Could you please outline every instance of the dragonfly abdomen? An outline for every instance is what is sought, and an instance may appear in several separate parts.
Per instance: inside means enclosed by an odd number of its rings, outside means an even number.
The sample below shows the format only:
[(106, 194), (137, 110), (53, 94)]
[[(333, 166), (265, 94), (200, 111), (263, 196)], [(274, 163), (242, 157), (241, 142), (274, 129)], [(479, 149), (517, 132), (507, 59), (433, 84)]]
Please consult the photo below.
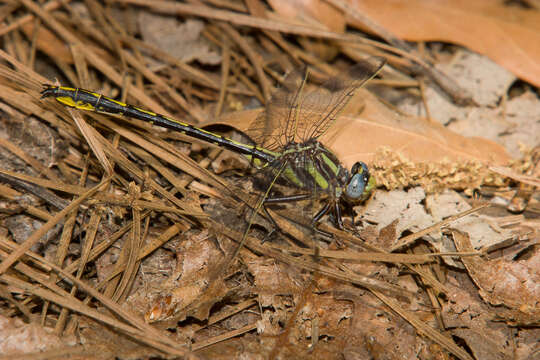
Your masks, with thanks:
[(42, 97), (53, 97), (59, 102), (73, 108), (107, 114), (111, 114), (125, 116), (141, 120), (186, 134), (192, 137), (199, 139), (260, 160), (264, 162), (272, 162), (275, 158), (275, 154), (268, 150), (255, 146), (238, 142), (222, 136), (163, 115), (158, 114), (141, 108), (118, 101), (100, 94), (83, 89), (57, 86), (46, 85), (46, 88), (41, 92)]

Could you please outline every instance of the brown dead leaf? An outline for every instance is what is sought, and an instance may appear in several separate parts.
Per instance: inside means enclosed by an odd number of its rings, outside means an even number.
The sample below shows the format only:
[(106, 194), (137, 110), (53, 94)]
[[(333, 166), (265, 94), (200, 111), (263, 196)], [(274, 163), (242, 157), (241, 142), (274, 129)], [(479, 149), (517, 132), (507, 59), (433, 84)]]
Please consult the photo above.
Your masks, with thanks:
[(258, 297), (258, 302), (262, 307), (269, 306), (273, 306), (277, 309), (280, 308), (279, 304), (280, 299), (276, 298), (275, 294), (297, 294), (301, 292), (302, 288), (299, 283), (299, 274), (297, 268), (292, 268), (286, 264), (277, 262), (273, 259), (256, 258), (256, 257), (249, 258), (245, 255), (244, 260), (249, 272), (253, 276)]
[[(489, 57), (521, 78), (537, 86), (540, 86), (540, 12), (533, 9), (525, 9), (514, 6), (508, 6), (506, 2), (498, 2), (487, 0), (468, 1), (464, 0), (442, 1), (415, 0), (411, 1), (385, 1), (366, 0), (353, 2), (356, 9), (400, 38), (411, 41), (444, 41), (462, 45)], [(362, 26), (351, 18), (351, 25)]]
[(139, 26), (144, 40), (152, 44), (176, 58), (186, 63), (196, 60), (204, 64), (216, 65), (220, 63), (221, 57), (212, 47), (209, 41), (202, 37), (201, 33), (204, 29), (204, 22), (197, 20), (188, 20), (182, 23), (175, 18), (167, 15), (156, 14), (141, 12), (138, 17)]
[[(520, 324), (540, 324), (540, 305), (538, 301), (540, 297), (540, 278), (537, 270), (540, 266), (540, 252), (536, 251), (534, 255), (525, 260), (509, 261), (505, 259), (486, 261), (479, 258), (461, 258), (470, 276), (479, 288), (479, 294), (484, 300), (493, 305), (504, 305), (512, 310), (510, 312), (502, 312), (498, 314), (509, 321), (514, 321)], [(454, 230), (452, 232), (457, 251), (469, 251), (473, 250), (468, 234)]]
[(346, 25), (343, 13), (323, 0), (300, 1), (278, 0), (270, 0), (269, 3), (276, 13), (283, 17), (290, 19), (295, 19), (311, 25), (318, 25), (322, 24), (328, 29), (339, 33), (343, 33)]
[(492, 322), (493, 318), (492, 308), (480, 300), (476, 294), (476, 288), (470, 283), (466, 277), (449, 277), (447, 285), (448, 287), (448, 301), (442, 303), (442, 308), (441, 315), (447, 328), (451, 334), (460, 338), (464, 341), (474, 354), (476, 359), (509, 359), (511, 351), (509, 345), (505, 340), (508, 330), (504, 324)]
[[(411, 116), (404, 116), (392, 111), (385, 106), (366, 90), (360, 88), (341, 116), (327, 133), (321, 138), (321, 142), (333, 150), (344, 165), (349, 168), (358, 160), (370, 163), (374, 160), (377, 150), (381, 148), (386, 148), (403, 155), (412, 162), (439, 162), (444, 160), (455, 162), (474, 160), (487, 164), (505, 164), (509, 162), (510, 158), (505, 149), (501, 146), (491, 141), (477, 137), (469, 138), (461, 136), (445, 128), (444, 126)], [(204, 125), (225, 124), (244, 132), (262, 109), (238, 112), (226, 115), (220, 121), (207, 123)], [(362, 101), (366, 104), (362, 113), (357, 116), (356, 111)]]
[(204, 232), (197, 236), (193, 236), (181, 243), (177, 250), (177, 261), (176, 268), (165, 281), (153, 285), (153, 296), (148, 296), (147, 289), (142, 289), (130, 299), (132, 304), (137, 303), (137, 307), (148, 307), (145, 317), (147, 322), (162, 321), (176, 314), (182, 320), (185, 316), (190, 315), (201, 320), (208, 319), (210, 308), (217, 302), (221, 300), (228, 290), (222, 280), (211, 282), (209, 278), (213, 267), (218, 265), (215, 260), (221, 258), (221, 253), (208, 239), (208, 234)]
[[(347, 343), (344, 349), (344, 353), (347, 353), (353, 349), (358, 351), (359, 342), (368, 352), (367, 356), (358, 358), (396, 358), (411, 359), (416, 358), (424, 342), (418, 337), (415, 337), (413, 327), (405, 324), (405, 320), (396, 317), (394, 313), (386, 310), (379, 302), (369, 297), (361, 297), (360, 301), (355, 301), (353, 312), (351, 318), (350, 330), (346, 333), (347, 339)], [(400, 324), (396, 326), (388, 327), (388, 323)], [(359, 340), (359, 338), (365, 340), (363, 345)]]
[(335, 337), (346, 332), (349, 328), (349, 322), (344, 320), (352, 318), (353, 306), (350, 301), (337, 300), (330, 294), (311, 298), (302, 309), (298, 316), (298, 330), (302, 337), (308, 338), (312, 335), (313, 327), (317, 326), (317, 330), (320, 337), (324, 336)]
[(361, 114), (352, 116), (345, 111), (343, 116), (339, 118), (329, 132), (328, 137), (323, 137), (323, 144), (325, 138), (330, 138), (332, 142), (325, 142), (336, 154), (345, 166), (350, 166), (360, 159), (371, 163), (377, 150), (382, 147), (390, 149), (404, 156), (413, 162), (437, 162), (445, 160), (455, 162), (474, 160), (489, 164), (498, 163), (507, 163), (510, 158), (503, 147), (491, 141), (477, 137), (469, 138), (458, 135), (439, 124), (429, 122), (423, 119), (411, 116), (403, 116), (391, 110), (385, 106), (366, 90), (360, 89), (350, 102), (364, 100), (366, 105)]
[(49, 350), (66, 346), (63, 340), (52, 332), (52, 329), (47, 329), (34, 322), (26, 324), (21, 320), (17, 318), (12, 318), (0, 316), (0, 333), (2, 340), (0, 347), (0, 353), (4, 355), (13, 354), (29, 353)]

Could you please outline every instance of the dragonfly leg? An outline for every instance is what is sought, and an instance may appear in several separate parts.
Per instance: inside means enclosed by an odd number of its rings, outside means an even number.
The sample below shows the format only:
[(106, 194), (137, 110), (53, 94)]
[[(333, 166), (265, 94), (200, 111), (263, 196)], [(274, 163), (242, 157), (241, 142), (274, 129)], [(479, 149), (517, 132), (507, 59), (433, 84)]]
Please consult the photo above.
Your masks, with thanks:
[(262, 243), (264, 243), (269, 240), (276, 231), (280, 231), (277, 229), (280, 229), (278, 225), (272, 216), (269, 212), (265, 204), (263, 204), (262, 207), (264, 212), (271, 223), (272, 225), (272, 229), (266, 234), (261, 242)]
[(330, 202), (327, 202), (324, 206), (324, 207), (319, 210), (317, 214), (312, 218), (312, 225), (315, 226), (322, 217), (329, 211), (330, 207)]
[(335, 201), (334, 203), (335, 207), (334, 207), (336, 226), (341, 230), (343, 230), (344, 229), (343, 222), (341, 214), (341, 209), (338, 201)]
[[(311, 225), (314, 231), (320, 235), (324, 236), (328, 238), (333, 238), (332, 234), (324, 231), (317, 228), (316, 225), (318, 221), (324, 214), (328, 212), (330, 205), (328, 204), (319, 211), (311, 221)], [(272, 216), (268, 211), (265, 205), (263, 205), (263, 210), (269, 220), (272, 224), (272, 229), (265, 236), (262, 241), (263, 243), (269, 240), (276, 231), (281, 231), (280, 228)]]
[[(265, 213), (272, 223), (275, 228), (265, 237), (264, 241), (279, 228), (279, 227), (273, 218), (269, 213), (265, 205), (267, 204), (271, 204), (289, 202), (294, 202), (308, 199), (313, 196), (310, 194), (299, 194), (290, 196), (276, 197), (265, 199), (263, 207)], [(331, 206), (331, 202), (327, 202), (322, 209), (317, 212), (311, 221), (311, 225), (317, 233), (326, 237), (332, 238), (331, 234), (321, 230), (317, 229), (316, 225), (321, 218), (328, 212)]]
[(332, 234), (326, 232), (317, 228), (317, 224), (322, 217), (328, 212), (331, 206), (331, 204), (329, 200), (317, 213), (314, 217), (313, 217), (311, 222), (312, 226), (317, 233), (326, 237), (331, 238), (333, 237)]
[[(350, 212), (351, 221), (351, 225), (353, 229), (355, 226), (356, 217), (354, 208), (351, 203), (343, 202), (342, 203), (344, 206), (344, 210), (348, 212)], [(343, 226), (343, 223), (342, 224)]]
[(267, 242), (274, 233), (280, 229), (278, 225), (274, 219), (268, 211), (266, 204), (272, 204), (290, 202), (294, 202), (304, 200), (309, 198), (311, 194), (300, 194), (296, 195), (279, 197), (274, 197), (265, 199), (263, 205), (263, 210), (269, 220), (272, 224), (273, 228), (264, 238), (262, 242)]
[(290, 202), (294, 202), (308, 199), (312, 195), (308, 194), (298, 194), (298, 195), (275, 197), (265, 199), (264, 202), (266, 204), (279, 203)]
[(311, 196), (308, 194), (298, 194), (299, 195), (273, 197), (265, 199), (262, 207), (264, 212), (272, 224), (273, 229), (265, 236), (262, 242), (268, 241), (268, 240), (272, 235), (279, 227), (278, 225), (266, 207), (267, 204), (277, 204), (287, 202), (292, 202), (304, 200), (309, 198)]

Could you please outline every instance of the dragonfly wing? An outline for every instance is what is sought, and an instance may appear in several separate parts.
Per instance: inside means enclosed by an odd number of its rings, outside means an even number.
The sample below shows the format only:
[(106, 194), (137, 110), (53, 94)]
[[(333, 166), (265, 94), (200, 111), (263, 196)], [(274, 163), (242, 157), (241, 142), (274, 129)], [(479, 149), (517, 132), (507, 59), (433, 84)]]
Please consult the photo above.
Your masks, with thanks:
[(304, 88), (307, 75), (306, 71), (294, 71), (288, 74), (283, 82), (283, 86), (274, 93), (264, 112), (260, 114), (247, 131), (247, 135), (258, 145), (277, 152), (290, 142), (302, 142), (319, 137), (327, 131), (345, 106), (356, 89), (362, 86), (369, 80), (374, 77), (387, 61), (381, 57), (373, 57), (360, 61), (345, 74), (331, 78), (315, 91), (306, 92)]
[(301, 97), (303, 85), (305, 78), (305, 70), (296, 70), (289, 73), (285, 78), (281, 87), (274, 92), (271, 99), (267, 105), (265, 111), (261, 113), (252, 123), (246, 133), (257, 145), (272, 150), (280, 150), (287, 144), (295, 139), (296, 131), (295, 121), (297, 118), (295, 113), (298, 108), (299, 98)]
[(339, 76), (333, 77), (325, 82), (320, 88), (306, 94), (298, 100), (300, 108), (298, 119), (298, 127), (297, 131), (298, 137), (304, 141), (311, 139), (316, 139), (325, 133), (333, 124), (350, 99), (354, 94), (355, 90), (363, 86), (366, 82), (374, 77), (386, 63), (386, 59), (381, 57), (371, 57), (360, 61), (346, 73)]

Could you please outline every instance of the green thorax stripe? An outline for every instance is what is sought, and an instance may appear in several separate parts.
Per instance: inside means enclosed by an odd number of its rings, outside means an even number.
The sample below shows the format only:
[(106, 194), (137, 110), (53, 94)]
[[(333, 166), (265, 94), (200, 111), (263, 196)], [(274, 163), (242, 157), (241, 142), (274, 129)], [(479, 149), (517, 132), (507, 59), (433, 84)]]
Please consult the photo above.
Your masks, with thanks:
[[(325, 192), (332, 191), (335, 186), (341, 186), (339, 178), (342, 168), (337, 159), (325, 148), (319, 143), (314, 141), (301, 147), (292, 147), (284, 151), (276, 160), (277, 162), (286, 161), (287, 165), (284, 170), (282, 176), (295, 186), (302, 189), (308, 189), (317, 188)], [(290, 159), (283, 159), (286, 157)]]

